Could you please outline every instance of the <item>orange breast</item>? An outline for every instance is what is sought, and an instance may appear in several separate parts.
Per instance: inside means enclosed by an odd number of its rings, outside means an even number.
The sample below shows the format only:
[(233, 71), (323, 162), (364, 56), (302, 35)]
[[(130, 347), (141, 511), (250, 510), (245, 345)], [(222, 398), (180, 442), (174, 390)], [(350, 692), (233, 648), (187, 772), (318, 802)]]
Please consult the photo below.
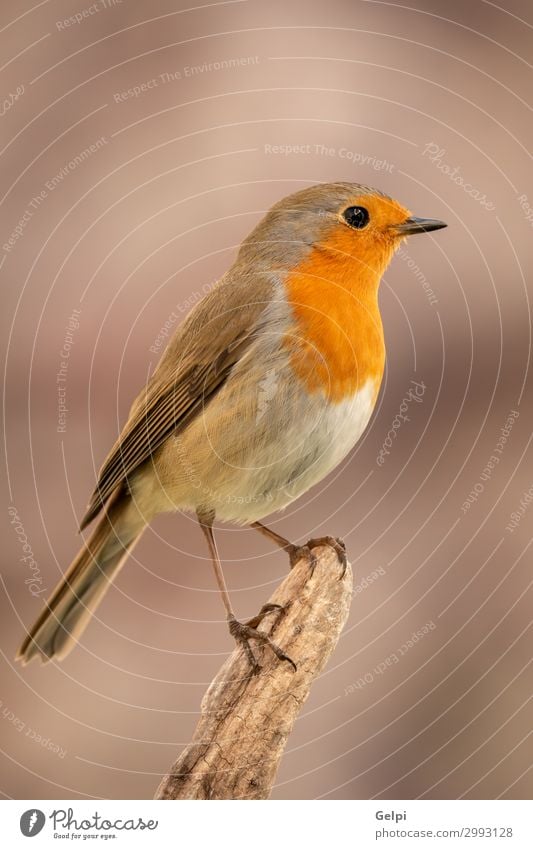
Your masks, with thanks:
[(379, 283), (383, 269), (381, 262), (377, 267), (371, 251), (361, 250), (361, 244), (355, 256), (353, 234), (341, 224), (327, 242), (313, 248), (309, 256), (286, 279), (287, 295), (296, 319), (294, 329), (286, 335), (284, 343), (291, 353), (291, 365), (310, 393), (323, 392), (331, 402), (339, 402), (354, 395), (369, 379), (374, 382), (376, 398), (384, 371), (385, 353), (383, 331), (377, 297)]

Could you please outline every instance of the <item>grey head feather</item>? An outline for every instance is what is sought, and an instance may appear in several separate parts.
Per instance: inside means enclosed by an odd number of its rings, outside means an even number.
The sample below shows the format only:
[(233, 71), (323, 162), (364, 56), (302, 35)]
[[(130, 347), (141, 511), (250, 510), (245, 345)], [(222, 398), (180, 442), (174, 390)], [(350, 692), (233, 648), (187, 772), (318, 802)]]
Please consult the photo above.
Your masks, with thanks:
[(368, 195), (376, 195), (391, 200), (387, 195), (371, 187), (356, 183), (344, 182), (334, 182), (313, 185), (290, 195), (275, 203), (242, 244), (237, 257), (235, 265), (253, 266), (255, 270), (276, 268), (282, 265), (287, 270), (298, 265), (309, 253), (314, 243), (326, 239), (331, 229), (337, 225), (339, 210), (354, 197)]

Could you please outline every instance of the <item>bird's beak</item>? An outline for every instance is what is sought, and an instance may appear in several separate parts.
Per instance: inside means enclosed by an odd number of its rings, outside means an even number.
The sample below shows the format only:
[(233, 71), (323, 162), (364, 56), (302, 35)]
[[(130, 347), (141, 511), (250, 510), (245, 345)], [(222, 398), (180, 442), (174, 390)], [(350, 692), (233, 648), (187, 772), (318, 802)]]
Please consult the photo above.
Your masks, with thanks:
[(413, 217), (409, 217), (403, 222), (392, 227), (398, 235), (406, 236), (418, 233), (428, 232), (446, 227), (448, 225), (442, 221), (435, 219), (429, 219)]

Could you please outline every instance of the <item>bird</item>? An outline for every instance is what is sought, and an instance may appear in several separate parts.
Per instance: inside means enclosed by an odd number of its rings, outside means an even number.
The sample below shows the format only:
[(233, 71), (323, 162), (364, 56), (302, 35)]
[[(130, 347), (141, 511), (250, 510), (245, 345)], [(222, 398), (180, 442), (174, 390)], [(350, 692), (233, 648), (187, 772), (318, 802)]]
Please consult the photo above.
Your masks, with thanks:
[(253, 527), (287, 552), (291, 566), (305, 554), (312, 566), (317, 545), (331, 545), (346, 570), (345, 543), (334, 537), (311, 538), (306, 545), (293, 544), (262, 522), (268, 515), (280, 511), (328, 475), (349, 453), (367, 427), (377, 399), (385, 367), (385, 341), (378, 299), (379, 283), (401, 241), (413, 234), (426, 233), (448, 226), (441, 220), (418, 217), (380, 190), (352, 182), (315, 183), (276, 202), (241, 244), (233, 264), (178, 326), (149, 381), (134, 401), (127, 421), (103, 465), (80, 527), (82, 531), (99, 516), (98, 522), (20, 645), (16, 658), (25, 664), (34, 658), (62, 660), (78, 642), (96, 608), (148, 524), (159, 512), (186, 511), (195, 513), (207, 543), (231, 635), (246, 654), (254, 671), (258, 665), (251, 644), (267, 644), (280, 661), (297, 664), (257, 626), (279, 606), (266, 604), (256, 617), (244, 623), (236, 619), (224, 577), (213, 529), (214, 520)]

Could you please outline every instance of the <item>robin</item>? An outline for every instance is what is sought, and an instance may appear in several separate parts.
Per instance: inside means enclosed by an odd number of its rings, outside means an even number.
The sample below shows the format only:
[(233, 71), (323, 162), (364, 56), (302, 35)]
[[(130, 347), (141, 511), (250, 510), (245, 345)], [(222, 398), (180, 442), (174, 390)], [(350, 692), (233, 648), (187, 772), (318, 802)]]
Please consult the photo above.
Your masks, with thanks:
[(148, 523), (158, 513), (178, 510), (195, 511), (208, 545), (232, 636), (242, 645), (255, 668), (251, 642), (267, 643), (279, 659), (295, 663), (256, 626), (276, 607), (267, 604), (255, 618), (245, 623), (236, 620), (227, 590), (213, 533), (214, 519), (252, 526), (288, 552), (291, 564), (320, 544), (332, 545), (345, 569), (346, 557), (343, 542), (329, 537), (309, 541), (306, 546), (295, 546), (260, 522), (266, 515), (282, 509), (331, 472), (362, 436), (373, 411), (384, 371), (385, 346), (378, 302), (379, 282), (397, 247), (406, 236), (445, 228), (443, 221), (413, 217), (405, 207), (377, 190), (356, 183), (342, 182), (312, 186), (276, 203), (241, 245), (235, 263), (177, 329), (151, 379), (133, 403), (128, 421), (104, 463), (80, 529), (102, 516), (20, 647), (17, 660), (63, 658), (73, 648), (112, 581)]

